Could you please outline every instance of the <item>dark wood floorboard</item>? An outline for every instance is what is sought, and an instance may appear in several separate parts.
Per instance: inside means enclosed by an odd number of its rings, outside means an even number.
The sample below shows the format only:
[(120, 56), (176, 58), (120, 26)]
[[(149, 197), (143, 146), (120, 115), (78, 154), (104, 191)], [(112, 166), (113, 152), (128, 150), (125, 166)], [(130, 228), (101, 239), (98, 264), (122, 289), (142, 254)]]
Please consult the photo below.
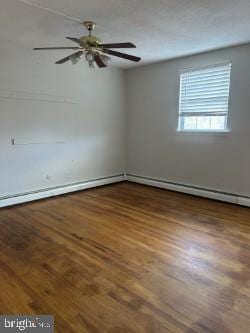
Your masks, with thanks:
[(250, 333), (250, 209), (228, 204), (125, 182), (0, 210), (0, 314), (51, 314), (55, 315), (56, 333), (154, 333)]

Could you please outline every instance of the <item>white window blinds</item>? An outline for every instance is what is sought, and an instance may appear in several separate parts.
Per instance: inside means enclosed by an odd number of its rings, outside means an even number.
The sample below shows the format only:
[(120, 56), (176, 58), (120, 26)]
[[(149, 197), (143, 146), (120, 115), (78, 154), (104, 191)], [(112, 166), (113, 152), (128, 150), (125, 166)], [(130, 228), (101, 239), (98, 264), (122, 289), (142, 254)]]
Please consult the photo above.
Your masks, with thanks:
[(231, 64), (226, 64), (224, 65), (220, 65), (197, 70), (188, 71), (181, 74), (180, 87), (179, 116), (179, 130), (225, 130), (227, 126), (228, 105), (230, 84)]

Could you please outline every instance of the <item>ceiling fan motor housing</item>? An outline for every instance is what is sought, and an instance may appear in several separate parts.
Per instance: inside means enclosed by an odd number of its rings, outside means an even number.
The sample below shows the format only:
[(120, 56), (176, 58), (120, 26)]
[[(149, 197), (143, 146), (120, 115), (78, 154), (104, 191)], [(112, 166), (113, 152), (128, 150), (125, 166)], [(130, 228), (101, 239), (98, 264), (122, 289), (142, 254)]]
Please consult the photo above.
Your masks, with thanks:
[(90, 47), (96, 47), (103, 42), (99, 38), (95, 36), (83, 36), (79, 38), (81, 39), (80, 40), (84, 43)]

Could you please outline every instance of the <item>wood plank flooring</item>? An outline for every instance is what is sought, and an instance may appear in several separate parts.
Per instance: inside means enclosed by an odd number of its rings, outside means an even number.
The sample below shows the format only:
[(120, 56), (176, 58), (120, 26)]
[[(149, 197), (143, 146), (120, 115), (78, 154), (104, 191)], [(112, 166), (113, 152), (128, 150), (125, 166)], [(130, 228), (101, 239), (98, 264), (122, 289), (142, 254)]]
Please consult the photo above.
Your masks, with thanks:
[(250, 209), (130, 183), (125, 182), (117, 184), (0, 210), (0, 314), (51, 314), (55, 316), (56, 332), (65, 333), (195, 333), (250, 333)]

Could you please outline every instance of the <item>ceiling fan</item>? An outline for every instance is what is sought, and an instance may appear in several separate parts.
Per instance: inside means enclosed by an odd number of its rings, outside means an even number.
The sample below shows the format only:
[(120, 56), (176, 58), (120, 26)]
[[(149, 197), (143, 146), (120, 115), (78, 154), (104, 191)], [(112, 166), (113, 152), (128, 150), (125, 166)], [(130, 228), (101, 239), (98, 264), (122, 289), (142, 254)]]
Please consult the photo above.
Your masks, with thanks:
[(131, 55), (124, 53), (118, 52), (110, 49), (121, 48), (135, 48), (136, 46), (132, 43), (128, 42), (124, 43), (104, 43), (97, 37), (92, 35), (92, 32), (96, 25), (93, 21), (87, 21), (82, 23), (87, 29), (89, 33), (87, 36), (83, 36), (79, 38), (71, 37), (65, 37), (68, 39), (78, 44), (78, 46), (74, 47), (55, 47), (35, 48), (32, 50), (76, 50), (76, 52), (64, 58), (57, 61), (56, 64), (62, 64), (70, 60), (74, 65), (80, 60), (83, 54), (85, 55), (85, 58), (89, 65), (89, 67), (94, 68), (96, 64), (100, 68), (107, 67), (111, 61), (111, 59), (108, 55), (114, 56), (136, 62), (140, 62), (141, 58)]

